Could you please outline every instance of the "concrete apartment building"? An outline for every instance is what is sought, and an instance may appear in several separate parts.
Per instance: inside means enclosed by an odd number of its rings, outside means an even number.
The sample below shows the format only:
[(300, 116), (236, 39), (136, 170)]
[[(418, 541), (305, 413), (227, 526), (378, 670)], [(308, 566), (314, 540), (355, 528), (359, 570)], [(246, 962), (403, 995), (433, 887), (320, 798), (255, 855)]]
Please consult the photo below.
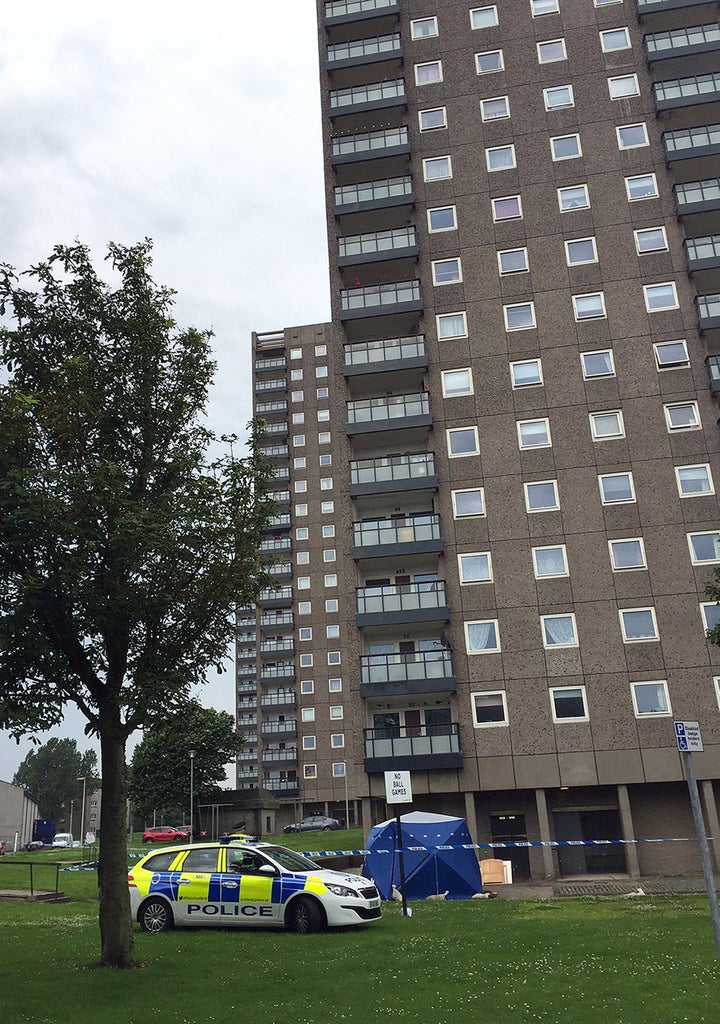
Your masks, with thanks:
[[(673, 732), (673, 719), (699, 720), (706, 747), (695, 760), (711, 834), (719, 835), (716, 780), (720, 777), (720, 652), (704, 638), (720, 612), (703, 591), (720, 559), (718, 392), (720, 388), (720, 36), (717, 4), (687, 0), (502, 0), (480, 6), (451, 0), (335, 0), (317, 3), (333, 323), (253, 335), (255, 413), (266, 418), (277, 471), (278, 514), (264, 542), (278, 586), (239, 616), (237, 720), (250, 741), (238, 764), (238, 787), (269, 787), (287, 818), (317, 810), (370, 824), (387, 817), (382, 772), (411, 769), (416, 807), (465, 816), (477, 841), (672, 838), (692, 835), (692, 818)], [(698, 868), (693, 843), (513, 850), (514, 876), (537, 878), (605, 871), (649, 874)]]

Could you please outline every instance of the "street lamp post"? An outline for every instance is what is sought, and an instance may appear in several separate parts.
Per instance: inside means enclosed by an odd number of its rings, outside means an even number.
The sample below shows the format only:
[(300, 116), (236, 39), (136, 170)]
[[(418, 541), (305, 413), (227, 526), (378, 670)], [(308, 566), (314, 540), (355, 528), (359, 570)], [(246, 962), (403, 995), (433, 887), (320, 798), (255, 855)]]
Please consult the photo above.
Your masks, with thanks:
[(345, 828), (350, 829), (349, 807), (348, 790), (347, 762), (344, 762), (344, 775), (345, 797), (345, 808), (346, 812), (345, 823)]
[(86, 801), (86, 784), (87, 780), (85, 776), (77, 781), (82, 781), (83, 785), (81, 816), (80, 842), (84, 845), (85, 841), (85, 823)]
[(73, 833), (73, 819), (74, 799), (71, 799), (70, 814), (69, 831), (72, 836)]
[(193, 838), (193, 812), (194, 790), (194, 766), (195, 750), (191, 749), (189, 752), (190, 760), (190, 841), (192, 844)]

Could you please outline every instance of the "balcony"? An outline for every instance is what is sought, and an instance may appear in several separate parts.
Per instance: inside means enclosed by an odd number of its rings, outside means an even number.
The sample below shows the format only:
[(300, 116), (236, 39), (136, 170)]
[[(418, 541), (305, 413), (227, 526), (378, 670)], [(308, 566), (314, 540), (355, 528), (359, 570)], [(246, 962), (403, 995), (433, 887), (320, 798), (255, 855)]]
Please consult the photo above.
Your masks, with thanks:
[(682, 28), (677, 28), (649, 34), (644, 37), (647, 58), (649, 63), (672, 58), (680, 58), (714, 52), (720, 49), (720, 26), (716, 23), (712, 23)]
[(423, 693), (444, 693), (456, 691), (456, 684), (450, 651), (442, 647), (439, 639), (437, 651), (419, 651), (412, 653), (364, 656), (360, 658), (360, 697), (399, 697)]
[(329, 94), (329, 108), (331, 120), (343, 115), (362, 113), (374, 110), (405, 106), (407, 102), (404, 78), (399, 78), (385, 81), (352, 86), (347, 88), (331, 90)]
[(262, 696), (261, 704), (262, 710), (273, 708), (295, 708), (297, 701), (295, 690), (290, 689), (277, 689), (279, 690), (269, 691)]
[(261, 757), (263, 764), (272, 763), (296, 763), (298, 758), (297, 747), (291, 747), (276, 749), (269, 749), (263, 750)]
[(420, 427), (427, 428), (432, 425), (429, 394), (425, 391), (416, 393), (351, 401), (347, 403), (347, 434), (351, 436), (381, 431), (406, 430), (415, 429)]
[(458, 723), (435, 726), (364, 729), (365, 755), (365, 771), (369, 774), (393, 770), (426, 770), (458, 768), (462, 766)]
[(716, 102), (720, 97), (720, 73), (710, 73), (706, 74), (667, 80), (654, 83), (653, 87), (656, 109), (660, 111)]
[(338, 240), (338, 250), (337, 265), (341, 267), (352, 266), (405, 258), (416, 258), (418, 251), (418, 247), (415, 227), (411, 226), (355, 235), (341, 236)]
[(653, 14), (657, 14), (670, 11), (678, 11), (683, 9), (704, 6), (714, 9), (718, 8), (716, 4), (708, 1), (710, 0), (636, 0), (637, 4), (638, 14), (640, 18)]
[(289, 490), (280, 490), (276, 491), (270, 492), (268, 496), (276, 505), (289, 505), (291, 498), (291, 494)]
[(287, 460), (289, 457), (289, 449), (287, 445), (271, 445), (260, 448), (260, 453), (267, 458), (273, 460), (283, 459)]
[(298, 796), (300, 791), (298, 779), (278, 779), (266, 778), (263, 785), (267, 789), (276, 796)]
[(272, 481), (275, 483), (289, 482), (290, 478), (290, 472), (288, 467), (282, 466), (278, 466), (273, 470), (272, 477)]
[(410, 145), (408, 129), (405, 125), (365, 132), (334, 136), (331, 140), (331, 164), (338, 165), (369, 160), (385, 159), (410, 154)]
[(288, 611), (280, 614), (269, 614), (265, 613), (260, 616), (260, 628), (263, 629), (276, 627), (289, 628), (293, 628), (294, 624), (294, 616), (292, 611)]
[(295, 679), (295, 666), (293, 661), (287, 661), (262, 666), (259, 673), (260, 682), (265, 685), (273, 683), (294, 683)]
[(294, 653), (294, 637), (280, 637), (282, 638), (268, 639), (261, 642), (259, 648), (260, 656), (267, 657), (272, 657), (281, 654), (290, 654)]
[(364, 65), (389, 60), (397, 60), (402, 58), (403, 52), (401, 37), (398, 32), (388, 34), (336, 43), (327, 46), (326, 57), (328, 70), (333, 71), (344, 68)]
[(293, 737), (297, 735), (297, 723), (295, 719), (288, 719), (281, 721), (263, 721), (261, 724), (261, 733), (263, 737), (278, 736), (289, 737)]
[(282, 607), (291, 604), (293, 599), (293, 590), (291, 586), (283, 586), (281, 587), (263, 589), (258, 596), (258, 605), (263, 608), (274, 607)]
[[(257, 702), (255, 698), (251, 699), (242, 696), (237, 703), (237, 711), (246, 711), (248, 710), (257, 711)], [(255, 720), (252, 724), (256, 724), (256, 718)]]
[(255, 404), (255, 414), (258, 416), (263, 416), (286, 413), (288, 408), (288, 403), (284, 400), (278, 400), (274, 401), (260, 402)]
[(337, 216), (414, 204), (415, 200), (411, 174), (337, 186), (334, 190), (334, 211)]
[(257, 779), (258, 775), (258, 771), (257, 767), (252, 767), (249, 766), (238, 769), (237, 774), (237, 778), (241, 780), (248, 780)]
[(289, 431), (287, 421), (279, 421), (275, 422), (266, 422), (264, 426), (265, 432), (271, 439), (287, 437)]
[(256, 762), (258, 757), (257, 750), (247, 749), (242, 749), (237, 756), (237, 760), (240, 762)]
[(251, 715), (244, 714), (246, 715), (239, 715), (237, 721), (238, 730), (241, 731), (248, 729), (248, 728), (253, 729), (257, 726), (257, 714)]
[(325, 26), (330, 26), (352, 22), (366, 20), (391, 15), (399, 15), (400, 11), (398, 0), (331, 0), (325, 4)]
[(710, 386), (710, 391), (713, 396), (717, 396), (720, 392), (720, 355), (709, 355), (705, 360)]
[(256, 373), (262, 373), (287, 370), (287, 361), (285, 356), (277, 356), (279, 357), (262, 358), (256, 359), (254, 363), (254, 368)]
[(291, 579), (293, 574), (293, 567), (291, 562), (287, 561), (273, 563), (265, 568), (267, 572), (276, 579)]
[(444, 549), (440, 529), (440, 517), (434, 514), (420, 513), (411, 515), (358, 522), (353, 524), (353, 554), (356, 559), (439, 552)]
[(695, 159), (705, 157), (714, 157), (720, 153), (720, 124), (709, 125), (664, 132), (662, 137), (665, 150), (666, 161), (670, 164), (676, 161), (687, 159)]
[(419, 313), (423, 308), (420, 284), (418, 280), (406, 281), (340, 290), (341, 319), (343, 322), (355, 319), (408, 312)]
[(253, 679), (245, 681), (238, 682), (236, 689), (237, 695), (244, 695), (255, 694), (257, 690), (257, 682)]
[(720, 294), (699, 295), (695, 300), (698, 319), (698, 326), (701, 332), (703, 332), (720, 328)]
[(260, 552), (264, 554), (273, 553), (284, 553), (292, 551), (292, 542), (289, 536), (275, 537), (261, 541), (259, 548)]
[(701, 271), (715, 269), (720, 267), (720, 235), (711, 235), (685, 239), (684, 243), (688, 272), (691, 275)]
[(255, 380), (255, 395), (287, 390), (287, 379), (283, 377), (281, 378), (275, 378), (267, 380)]
[(356, 592), (356, 623), (359, 628), (384, 624), (397, 624), (417, 622), (448, 622), (450, 617), (446, 594), (445, 581), (436, 581), (358, 588)]
[(408, 337), (367, 341), (344, 345), (344, 373), (346, 378), (373, 374), (390, 373), (394, 375), (402, 371), (414, 370), (423, 371), (429, 367), (424, 335), (415, 335)]
[(291, 517), (289, 513), (282, 513), (272, 517), (264, 528), (264, 532), (271, 532), (275, 529), (289, 528), (291, 525)]
[(405, 454), (353, 461), (350, 464), (350, 484), (349, 491), (351, 498), (367, 495), (391, 493), (399, 491), (434, 489), (438, 486), (434, 453), (428, 452), (413, 454)]

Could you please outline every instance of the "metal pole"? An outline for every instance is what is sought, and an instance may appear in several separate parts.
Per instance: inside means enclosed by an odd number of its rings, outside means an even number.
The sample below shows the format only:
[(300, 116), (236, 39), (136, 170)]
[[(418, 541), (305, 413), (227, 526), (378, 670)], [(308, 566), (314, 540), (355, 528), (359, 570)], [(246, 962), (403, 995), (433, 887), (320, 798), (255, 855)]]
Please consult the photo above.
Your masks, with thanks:
[(720, 914), (717, 897), (704, 821), (691, 752), (684, 750), (680, 752), (686, 776), (696, 832), (700, 850), (703, 872), (710, 909), (711, 918), (716, 944), (718, 957), (720, 961)]
[(344, 764), (344, 772), (345, 794), (345, 808), (346, 812), (345, 821), (345, 828), (350, 829), (349, 804), (348, 794), (347, 767), (347, 761)]
[(401, 825), (401, 818), (399, 805), (396, 805), (396, 847), (398, 854), (401, 887), (402, 905), (402, 917), (409, 917), (407, 906), (403, 845)]
[(71, 799), (70, 816), (69, 831), (72, 836), (73, 833), (73, 819), (74, 799)]
[(83, 787), (82, 805), (81, 816), (81, 832), (80, 841), (84, 846), (85, 838), (85, 819), (86, 797), (86, 777), (82, 777)]
[(194, 764), (195, 750), (192, 748), (189, 752), (190, 760), (190, 838), (190, 842), (193, 843), (193, 801), (194, 795), (193, 791), (194, 787)]

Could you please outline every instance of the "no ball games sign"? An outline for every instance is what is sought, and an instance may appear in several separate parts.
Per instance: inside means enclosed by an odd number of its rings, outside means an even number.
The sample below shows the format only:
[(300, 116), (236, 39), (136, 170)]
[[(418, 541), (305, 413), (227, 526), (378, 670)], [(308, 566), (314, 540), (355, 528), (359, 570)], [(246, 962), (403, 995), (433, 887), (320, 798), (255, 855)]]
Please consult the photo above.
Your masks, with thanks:
[(386, 793), (386, 801), (389, 804), (406, 803), (412, 803), (412, 791), (410, 775), (410, 771), (388, 771), (384, 773)]

